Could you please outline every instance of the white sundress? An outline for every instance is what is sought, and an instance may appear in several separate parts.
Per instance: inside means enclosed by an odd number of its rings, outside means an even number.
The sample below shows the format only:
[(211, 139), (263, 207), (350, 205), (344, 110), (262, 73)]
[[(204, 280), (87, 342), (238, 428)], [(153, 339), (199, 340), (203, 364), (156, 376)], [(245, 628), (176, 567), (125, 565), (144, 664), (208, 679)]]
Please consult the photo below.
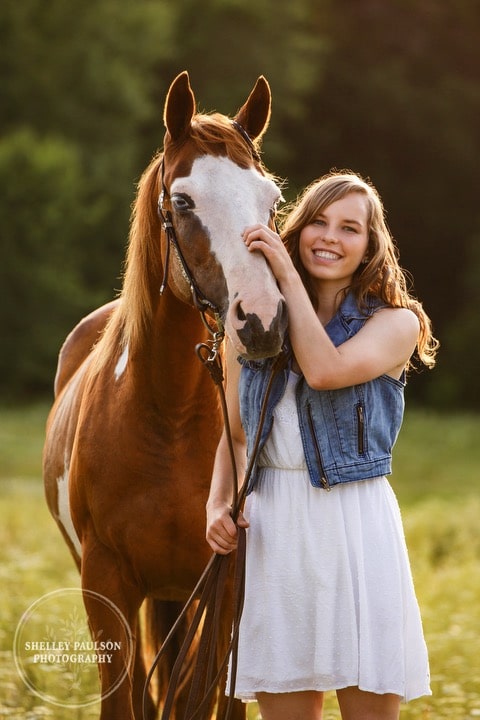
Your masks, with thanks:
[(291, 372), (286, 393), (275, 410), (273, 429), (260, 459), (262, 467), (256, 489), (248, 496), (245, 511), (248, 519), (245, 604), (240, 627), (238, 665), (235, 696), (245, 701), (254, 700), (257, 692), (281, 693), (306, 690), (327, 691), (351, 686), (377, 693), (395, 693), (405, 701), (430, 693), (428, 659), (417, 600), (415, 595), (399, 507), (391, 486), (385, 477), (337, 485), (327, 491), (312, 487), (305, 464), (296, 410), (295, 389), (298, 376)]

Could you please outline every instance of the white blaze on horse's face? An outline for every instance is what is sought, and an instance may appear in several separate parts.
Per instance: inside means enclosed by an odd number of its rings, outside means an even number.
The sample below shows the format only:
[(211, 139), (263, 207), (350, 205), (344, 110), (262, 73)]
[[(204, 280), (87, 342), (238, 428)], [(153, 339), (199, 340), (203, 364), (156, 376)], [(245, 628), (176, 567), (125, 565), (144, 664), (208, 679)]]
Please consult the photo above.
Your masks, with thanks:
[[(252, 359), (276, 355), (281, 348), (286, 325), (286, 310), (285, 303), (270, 268), (263, 255), (258, 252), (249, 252), (244, 243), (242, 235), (246, 227), (259, 223), (268, 224), (272, 210), (280, 197), (280, 191), (274, 182), (260, 173), (254, 168), (242, 168), (224, 156), (205, 155), (194, 160), (190, 176), (177, 178), (172, 183), (169, 194), (173, 199), (176, 194), (186, 195), (194, 203), (190, 211), (200, 222), (209, 238), (210, 252), (223, 271), (228, 295), (220, 305), (225, 314), (225, 329), (239, 354)], [(209, 287), (202, 286), (202, 278), (198, 276), (198, 268), (192, 269), (199, 285), (206, 297), (218, 304), (218, 300), (209, 296)]]

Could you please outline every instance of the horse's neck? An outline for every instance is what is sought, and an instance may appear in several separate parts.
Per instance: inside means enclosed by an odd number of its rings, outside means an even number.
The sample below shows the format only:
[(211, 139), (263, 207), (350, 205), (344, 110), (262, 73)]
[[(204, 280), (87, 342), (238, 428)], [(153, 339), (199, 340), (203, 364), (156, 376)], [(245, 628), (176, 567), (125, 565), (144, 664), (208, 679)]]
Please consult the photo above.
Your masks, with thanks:
[(145, 345), (142, 351), (143, 359), (139, 367), (140, 377), (136, 378), (140, 383), (145, 380), (151, 383), (150, 390), (164, 405), (170, 397), (176, 406), (183, 401), (190, 403), (199, 392), (202, 396), (215, 394), (214, 384), (196, 354), (195, 348), (198, 343), (205, 342), (208, 338), (206, 329), (197, 310), (181, 302), (167, 290), (159, 301), (152, 324), (151, 332), (146, 336)]

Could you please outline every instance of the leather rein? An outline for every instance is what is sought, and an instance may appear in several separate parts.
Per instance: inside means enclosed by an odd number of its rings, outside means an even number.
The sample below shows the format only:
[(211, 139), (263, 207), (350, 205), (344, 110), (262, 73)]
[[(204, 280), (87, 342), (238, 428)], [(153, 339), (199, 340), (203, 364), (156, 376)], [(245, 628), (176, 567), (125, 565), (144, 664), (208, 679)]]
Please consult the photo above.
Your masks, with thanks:
[[(174, 706), (177, 689), (183, 682), (182, 670), (188, 659), (190, 650), (200, 625), (201, 630), (189, 695), (183, 720), (206, 720), (210, 713), (216, 689), (224, 675), (230, 655), (232, 659), (229, 686), (229, 697), (226, 712), (222, 720), (228, 720), (233, 707), (235, 688), (239, 625), (243, 608), (244, 594), (246, 540), (245, 529), (237, 526), (238, 543), (236, 552), (228, 555), (213, 554), (179, 616), (164, 641), (154, 660), (145, 682), (143, 697), (143, 718), (147, 720), (147, 710), (148, 688), (157, 666), (188, 612), (198, 599), (198, 604), (172, 670), (162, 713), (161, 720), (169, 720)], [(220, 352), (225, 333), (219, 309), (200, 290), (180, 248), (173, 223), (169, 195), (164, 182), (164, 162), (162, 159), (162, 187), (158, 202), (158, 211), (167, 239), (164, 273), (160, 294), (164, 292), (168, 279), (170, 245), (174, 250), (180, 263), (183, 275), (189, 286), (194, 306), (199, 310), (202, 320), (212, 338), (208, 342), (197, 344), (195, 348), (197, 355), (209, 372), (218, 389), (232, 469), (234, 499), (231, 514), (235, 523), (244, 503), (250, 478), (255, 465), (265, 418), (267, 403), (274, 377), (285, 361), (284, 353), (280, 353), (274, 361), (261, 411), (257, 432), (242, 486), (239, 491), (237, 471), (223, 382), (224, 378)], [(233, 617), (231, 639), (222, 659), (217, 665), (216, 654), (222, 608), (228, 577), (232, 574), (230, 566), (232, 555), (235, 562), (233, 573)], [(256, 161), (261, 161), (253, 142), (243, 127), (233, 120), (232, 124), (249, 145), (252, 156)], [(212, 327), (207, 318), (207, 313), (213, 314), (216, 328)]]

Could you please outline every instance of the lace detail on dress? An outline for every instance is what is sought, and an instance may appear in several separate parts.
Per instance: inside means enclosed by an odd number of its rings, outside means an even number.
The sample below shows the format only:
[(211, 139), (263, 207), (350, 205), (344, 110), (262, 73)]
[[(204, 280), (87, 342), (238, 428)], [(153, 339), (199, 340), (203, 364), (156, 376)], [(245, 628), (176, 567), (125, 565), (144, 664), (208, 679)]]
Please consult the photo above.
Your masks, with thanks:
[(285, 425), (290, 425), (294, 429), (298, 429), (298, 416), (296, 403), (295, 390), (299, 377), (296, 373), (290, 373), (288, 380), (288, 382), (284, 396), (278, 404), (274, 412), (275, 422)]
[(274, 411), (272, 431), (259, 458), (259, 467), (279, 468), (287, 470), (297, 470), (306, 468), (305, 460), (300, 432), (296, 401), (296, 386), (300, 376), (294, 372), (290, 372), (285, 392)]

